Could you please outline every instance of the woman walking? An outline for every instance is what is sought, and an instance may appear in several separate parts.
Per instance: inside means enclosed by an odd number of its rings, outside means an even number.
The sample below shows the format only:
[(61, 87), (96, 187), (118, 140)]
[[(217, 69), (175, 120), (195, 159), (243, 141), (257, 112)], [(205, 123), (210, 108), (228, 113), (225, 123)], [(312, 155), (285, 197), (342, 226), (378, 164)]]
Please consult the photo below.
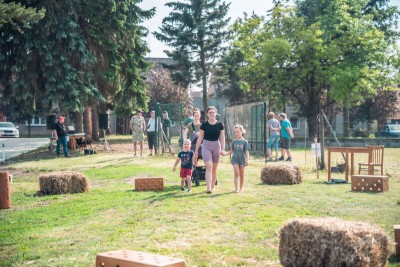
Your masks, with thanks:
[(183, 136), (187, 136), (190, 140), (194, 132), (199, 132), (201, 124), (200, 120), (201, 114), (199, 109), (197, 108), (196, 107), (193, 111), (193, 122), (190, 122), (186, 127), (184, 130)]
[(217, 114), (217, 110), (214, 106), (207, 107), (207, 112), (208, 120), (203, 123), (200, 127), (200, 130), (198, 140), (197, 140), (195, 152), (193, 157), (196, 162), (198, 157), (198, 153), (201, 143), (202, 145), (202, 154), (203, 160), (205, 164), (206, 170), (206, 177), (207, 193), (210, 194), (214, 188), (217, 176), (217, 170), (219, 159), (221, 154), (225, 154), (224, 147), (225, 149), (225, 138), (224, 127), (223, 123), (216, 119)]

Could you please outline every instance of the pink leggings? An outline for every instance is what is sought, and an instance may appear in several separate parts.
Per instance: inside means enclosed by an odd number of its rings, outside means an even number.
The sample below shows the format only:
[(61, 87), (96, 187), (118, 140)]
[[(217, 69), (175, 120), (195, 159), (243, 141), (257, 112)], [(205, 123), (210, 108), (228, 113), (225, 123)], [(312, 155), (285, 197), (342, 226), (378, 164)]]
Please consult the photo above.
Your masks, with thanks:
[(203, 139), (202, 148), (202, 153), (203, 161), (206, 162), (212, 161), (214, 163), (218, 163), (219, 161), (221, 148), (219, 140), (215, 141), (210, 141)]

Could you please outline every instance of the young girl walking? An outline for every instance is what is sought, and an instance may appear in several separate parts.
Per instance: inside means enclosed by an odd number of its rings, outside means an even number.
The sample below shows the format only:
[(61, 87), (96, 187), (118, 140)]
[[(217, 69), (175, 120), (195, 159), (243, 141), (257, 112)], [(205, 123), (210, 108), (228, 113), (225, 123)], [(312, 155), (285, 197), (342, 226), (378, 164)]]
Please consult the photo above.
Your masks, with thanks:
[(234, 173), (234, 177), (235, 193), (239, 193), (243, 190), (244, 178), (244, 168), (248, 165), (249, 159), (249, 145), (247, 140), (242, 137), (246, 132), (242, 125), (234, 125), (234, 131), (235, 139), (232, 143), (229, 152), (225, 153), (225, 155), (229, 155), (233, 154), (231, 159), (231, 163), (233, 167)]

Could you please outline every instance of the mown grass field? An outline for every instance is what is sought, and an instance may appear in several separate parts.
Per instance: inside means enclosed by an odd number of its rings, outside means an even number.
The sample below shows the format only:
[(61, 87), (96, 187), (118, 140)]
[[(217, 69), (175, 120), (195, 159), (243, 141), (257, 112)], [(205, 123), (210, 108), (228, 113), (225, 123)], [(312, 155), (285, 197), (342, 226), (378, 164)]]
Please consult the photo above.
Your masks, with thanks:
[[(399, 149), (385, 149), (385, 172), (390, 175), (389, 193), (360, 193), (352, 192), (349, 184), (326, 185), (326, 172), (321, 172), (318, 180), (310, 151), (294, 150), (293, 163), (301, 167), (304, 182), (299, 185), (272, 186), (261, 184), (260, 171), (264, 164), (263, 159), (254, 157), (246, 170), (245, 191), (239, 194), (233, 193), (233, 172), (227, 156), (223, 158), (218, 171), (218, 186), (213, 194), (207, 195), (204, 181), (190, 193), (180, 191), (178, 172), (172, 172), (175, 156), (133, 157), (132, 145), (125, 141), (125, 148), (109, 154), (101, 150), (95, 155), (56, 159), (43, 148), (21, 157), (2, 167), (14, 175), (12, 185), (12, 209), (0, 210), (0, 266), (94, 266), (96, 254), (110, 250), (128, 249), (165, 255), (185, 259), (187, 266), (280, 266), (278, 254), (279, 230), (288, 219), (299, 217), (337, 217), (347, 220), (363, 221), (381, 226), (394, 242), (393, 225), (400, 223), (400, 178)], [(90, 178), (92, 188), (89, 193), (69, 195), (34, 196), (39, 189), (38, 176), (55, 170), (71, 170), (83, 172)], [(134, 177), (164, 177), (165, 190), (157, 192), (135, 192), (133, 182)], [(388, 266), (400, 266), (398, 258), (392, 256)], [(340, 154), (333, 159), (333, 163), (342, 161)], [(332, 178), (343, 178), (344, 174), (334, 174)], [(361, 155), (355, 162), (366, 161)], [(111, 140), (112, 146), (120, 141)]]

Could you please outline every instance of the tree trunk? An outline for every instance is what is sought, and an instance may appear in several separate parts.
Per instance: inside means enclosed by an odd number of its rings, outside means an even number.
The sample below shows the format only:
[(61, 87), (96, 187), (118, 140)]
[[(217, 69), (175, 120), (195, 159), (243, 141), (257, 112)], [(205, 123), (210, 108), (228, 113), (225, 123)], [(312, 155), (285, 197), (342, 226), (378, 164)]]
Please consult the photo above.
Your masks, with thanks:
[(99, 139), (99, 121), (98, 108), (98, 104), (96, 103), (92, 105), (92, 134), (93, 140), (98, 141)]
[(91, 122), (92, 118), (91, 111), (91, 107), (89, 106), (87, 106), (85, 111), (83, 113), (83, 127), (84, 131), (86, 134), (87, 138), (88, 138), (91, 140), (93, 140), (92, 133), (92, 124)]
[(208, 99), (207, 80), (207, 73), (205, 59), (205, 54), (202, 47), (201, 46), (200, 56), (201, 60), (202, 78), (203, 97), (203, 107), (205, 115), (207, 111), (208, 104), (207, 97)]
[(317, 116), (319, 113), (319, 105), (311, 104), (310, 104), (302, 111), (304, 112), (304, 116), (306, 117), (308, 125), (308, 129), (309, 137), (312, 138), (317, 137), (318, 135), (318, 120)]
[(83, 123), (82, 112), (74, 112), (75, 131), (79, 133), (85, 132), (83, 130)]
[(349, 113), (349, 109), (346, 107), (344, 107), (343, 110), (343, 131), (344, 137), (350, 137), (350, 126)]
[(323, 115), (321, 110), (320, 115), (320, 134), (321, 134), (320, 138), (321, 156), (320, 166), (320, 170), (324, 170), (325, 168), (325, 159), (324, 155), (325, 141), (325, 130), (324, 123), (325, 123)]

